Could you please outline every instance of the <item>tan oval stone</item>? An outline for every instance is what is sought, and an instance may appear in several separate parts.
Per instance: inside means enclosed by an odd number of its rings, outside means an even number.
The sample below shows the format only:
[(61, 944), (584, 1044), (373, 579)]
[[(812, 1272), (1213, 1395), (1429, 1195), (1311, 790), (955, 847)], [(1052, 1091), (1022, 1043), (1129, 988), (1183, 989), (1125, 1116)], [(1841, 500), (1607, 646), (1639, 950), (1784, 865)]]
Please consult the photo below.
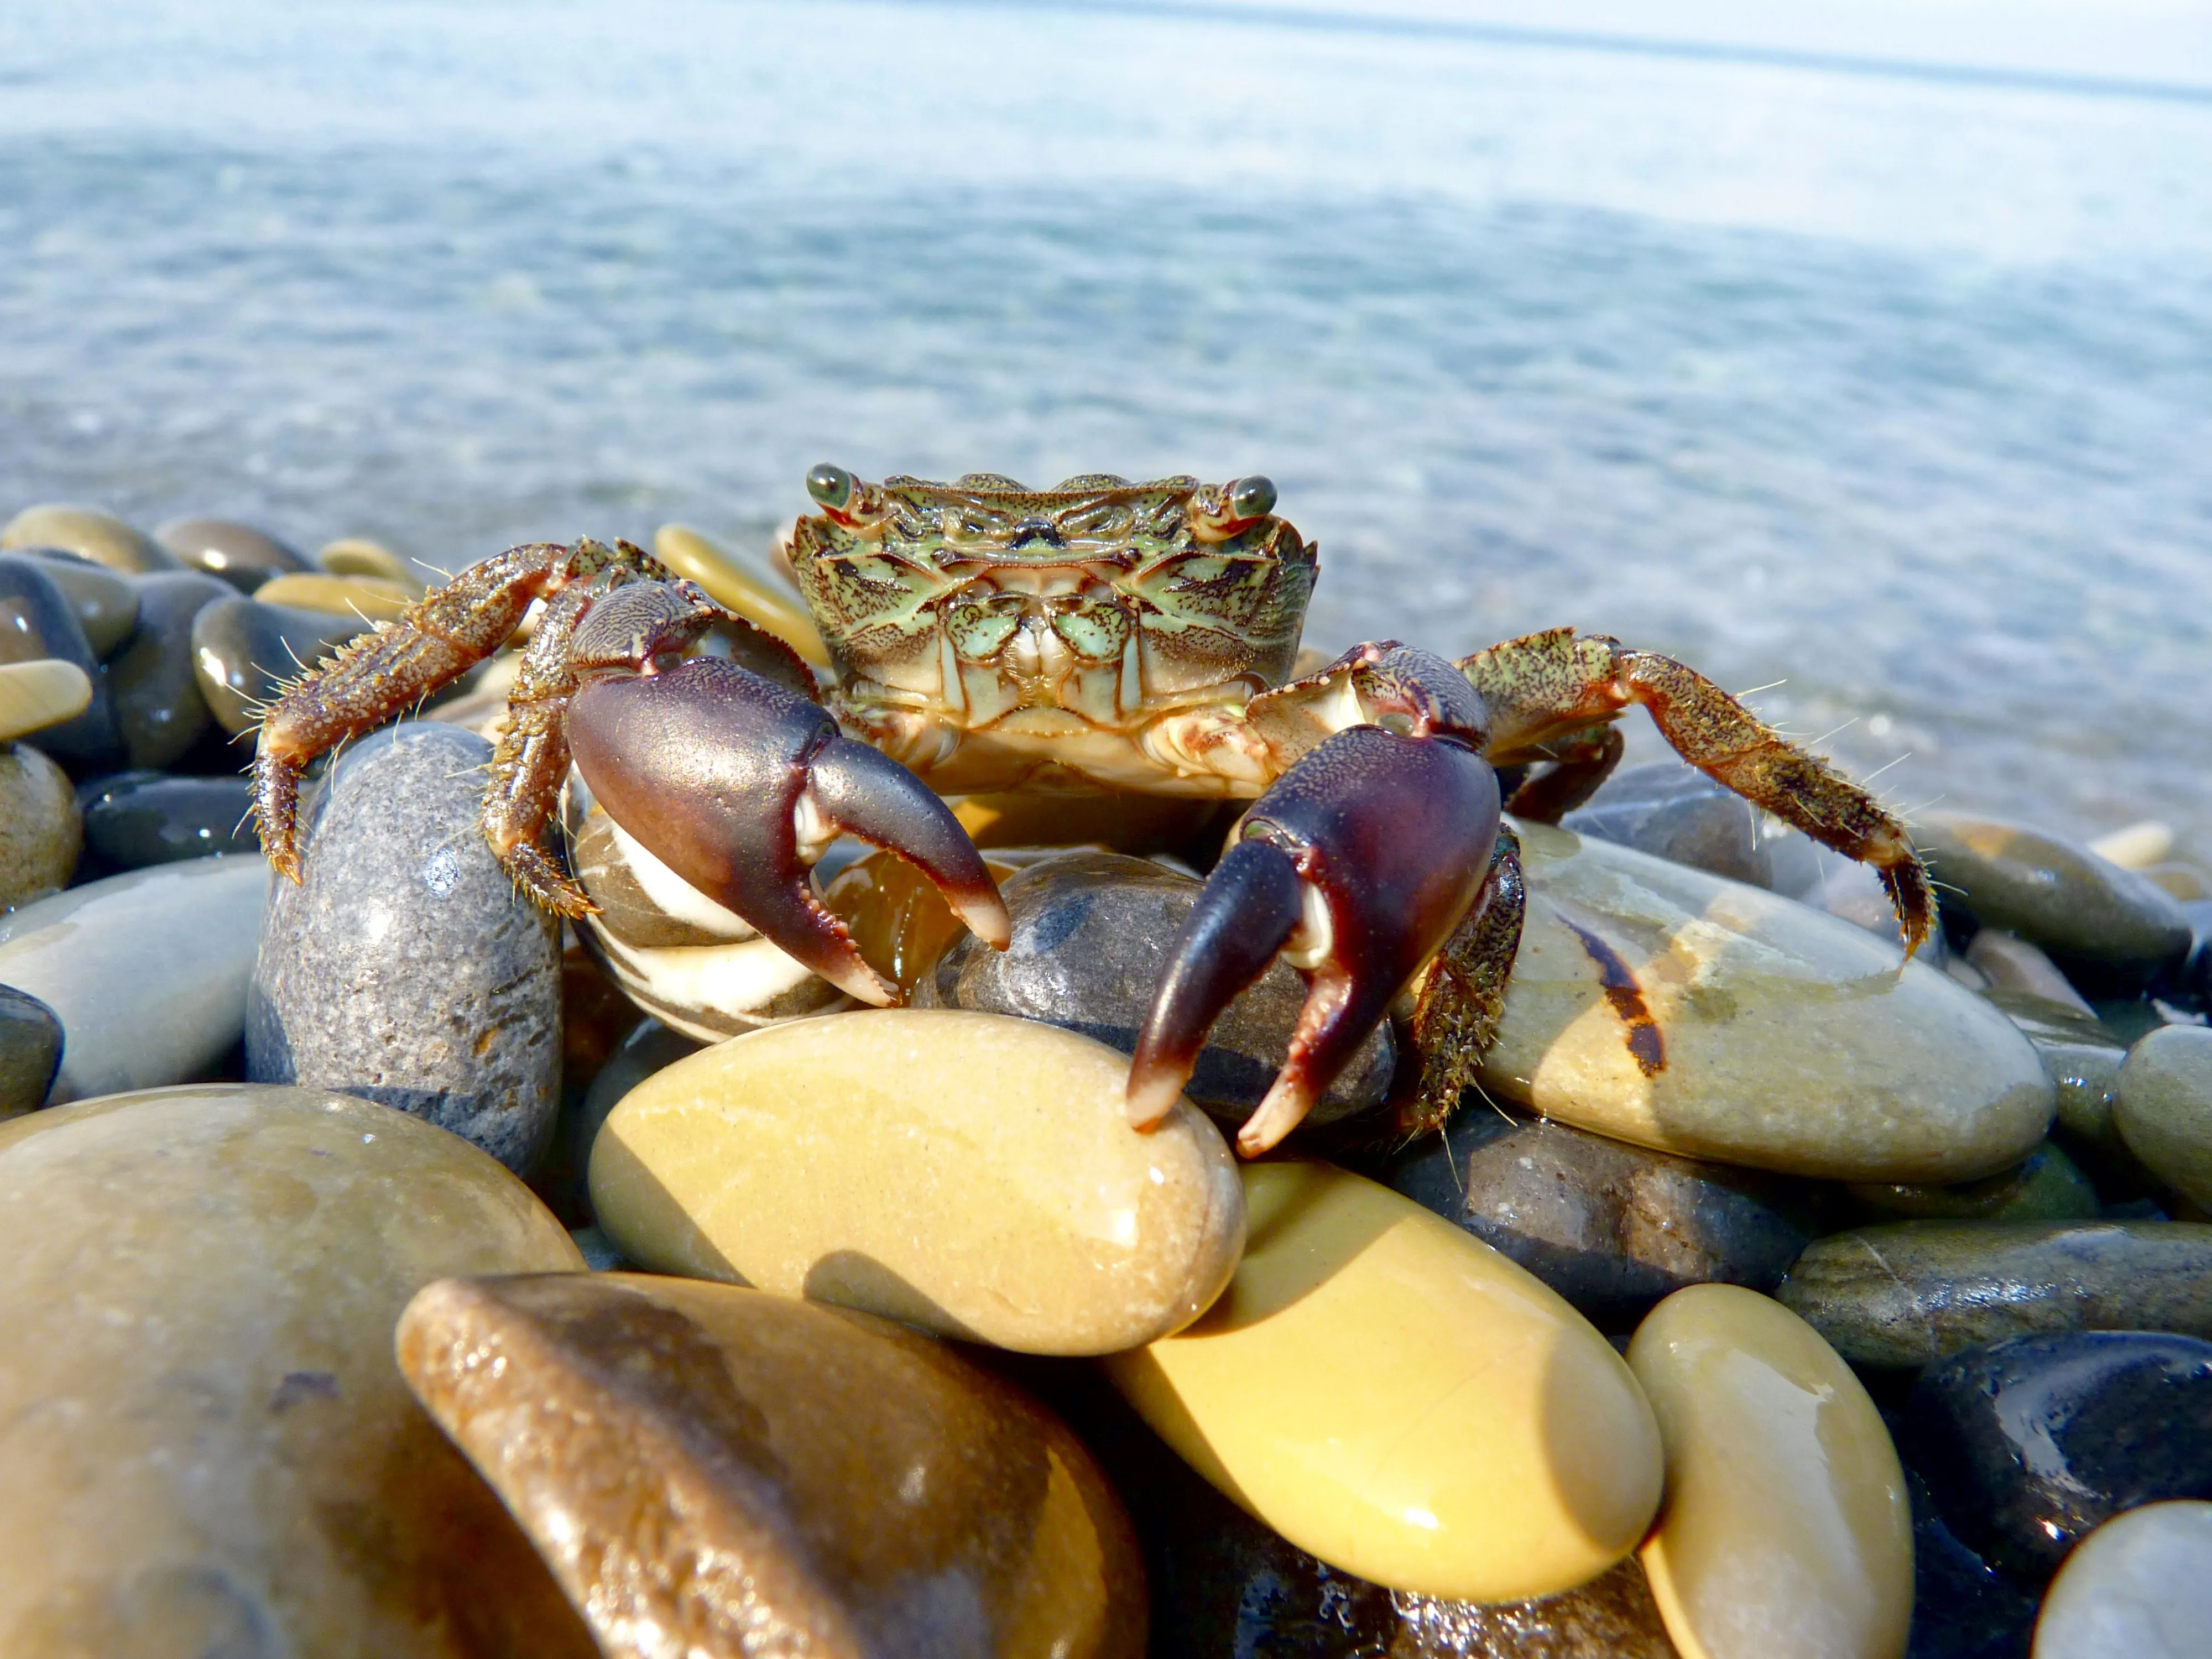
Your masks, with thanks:
[(34, 746), (11, 743), (0, 744), (0, 909), (10, 909), (60, 890), (70, 880), (82, 848), (82, 817), (71, 784), (59, 767)]
[(561, 1275), (446, 1281), (420, 1293), (399, 1325), (399, 1361), (419, 1395), (530, 1531), (611, 1656), (725, 1659), (773, 1652), (857, 1659), (895, 1654), (1003, 1656), (1007, 1659), (1139, 1659), (1144, 1650), (1145, 1577), (1127, 1517), (1091, 1457), (1073, 1434), (1025, 1397), (927, 1337), (869, 1316), (720, 1285), (639, 1276)]
[(2134, 1043), (2118, 1073), (2112, 1120), (2120, 1136), (2145, 1167), (2199, 1206), (2212, 1206), (2212, 1028), (2172, 1025), (2153, 1030)]
[(261, 603), (284, 605), (307, 611), (360, 617), (373, 621), (396, 618), (415, 600), (416, 591), (395, 580), (367, 575), (342, 575), (312, 573), (287, 573), (276, 576), (256, 589), (253, 597)]
[(1627, 1554), (1643, 1534), (1660, 1498), (1661, 1449), (1651, 1412), (1620, 1355), (1564, 1300), (1504, 1255), (1390, 1189), (1326, 1164), (1287, 1162), (1243, 1166), (1251, 1231), (1243, 1260), (1223, 1298), (1188, 1332), (1104, 1361), (1109, 1376), (1152, 1428), (1217, 1488), (1291, 1542), (1330, 1565), (1401, 1590), (1462, 1601), (1494, 1601), (1548, 1595), (1588, 1582)]
[(672, 524), (659, 527), (653, 548), (657, 557), (678, 574), (699, 583), (717, 602), (780, 639), (811, 665), (827, 666), (830, 659), (819, 632), (809, 613), (788, 585), (776, 581), (768, 572), (688, 526)]
[(630, 1260), (650, 1267), (835, 1302), (951, 1334), (1031, 1352), (1091, 1355), (1133, 1346), (1182, 1328), (1204, 1310), (1227, 1281), (1243, 1244), (1244, 1205), (1230, 1153), (1211, 1121), (1184, 1101), (1147, 1134), (1129, 1128), (1124, 1103), (1127, 1060), (1105, 1046), (1053, 1027), (994, 1014), (873, 1009), (785, 1023), (726, 1042), (658, 1072), (615, 1107), (592, 1149), (589, 1188), (600, 1224)]
[(1911, 1621), (1914, 1583), (1911, 1519), (1902, 1468), (1876, 1407), (1845, 1363), (1811, 1328), (1770, 1298), (1734, 1285), (1690, 1286), (1663, 1301), (1639, 1326), (1627, 1358), (1656, 1411), (1666, 1452), (1666, 1504), (1641, 1556), (1670, 1636), (1690, 1659), (1775, 1659), (1778, 1655), (1819, 1656), (1819, 1659), (1894, 1659), (1904, 1652)]
[(424, 586), (408, 560), (379, 543), (362, 538), (343, 538), (325, 544), (315, 556), (317, 563), (327, 573), (339, 576), (363, 576), (389, 580), (409, 590), (418, 598), (424, 591)]
[(2030, 1044), (2000, 1012), (1962, 987), (1917, 962), (1902, 966), (1899, 948), (1836, 919), (1765, 891), (1589, 838), (1534, 824), (1521, 828), (1530, 902), (1497, 1044), (1484, 1061), (1483, 1085), (1549, 1117), (1655, 1149), (1791, 1173), (1860, 1182), (1945, 1183), (1976, 1178), (2015, 1164), (2044, 1139), (2056, 1107), (2056, 1092)]
[(63, 504), (42, 504), (21, 510), (0, 532), (0, 549), (54, 547), (77, 554), (111, 568), (131, 574), (180, 568), (182, 563), (150, 538), (114, 515), (95, 508)]
[(591, 1655), (590, 1643), (525, 1538), (409, 1394), (392, 1355), (390, 1332), (410, 1297), (427, 1281), (456, 1273), (573, 1269), (580, 1261), (567, 1236), (514, 1178), (460, 1139), (385, 1107), (318, 1091), (225, 1084), (86, 1101), (0, 1125), (0, 1650), (13, 1659), (86, 1659), (86, 1656), (313, 1654), (319, 1659), (465, 1659)]
[(91, 705), (94, 689), (89, 677), (76, 664), (56, 659), (42, 659), (26, 662), (0, 665), (0, 742), (27, 735), (74, 718)]

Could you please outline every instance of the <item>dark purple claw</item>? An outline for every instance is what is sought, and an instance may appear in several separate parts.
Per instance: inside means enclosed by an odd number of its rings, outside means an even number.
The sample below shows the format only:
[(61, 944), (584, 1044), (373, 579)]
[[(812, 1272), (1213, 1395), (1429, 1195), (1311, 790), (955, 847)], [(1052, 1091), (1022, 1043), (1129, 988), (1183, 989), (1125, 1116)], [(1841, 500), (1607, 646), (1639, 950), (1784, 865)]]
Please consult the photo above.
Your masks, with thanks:
[(1340, 731), (1301, 757), (1253, 807), (1241, 842), (1212, 873), (1182, 932), (1136, 1050), (1127, 1091), (1132, 1121), (1145, 1127), (1165, 1115), (1188, 1078), (1206, 1031), (1232, 999), (1263, 971), (1279, 950), (1308, 975), (1309, 994), (1282, 1072), (1238, 1137), (1239, 1152), (1252, 1157), (1273, 1148), (1304, 1118), (1419, 966), (1443, 945), (1480, 893), (1500, 825), (1495, 774), (1473, 750), (1449, 738), (1401, 737), (1376, 726)]
[(807, 870), (836, 833), (846, 830), (911, 860), (936, 883), (966, 925), (1000, 949), (1011, 937), (1008, 914), (979, 855), (947, 805), (902, 767), (843, 735), (822, 708), (728, 661), (699, 657), (659, 673), (594, 678), (578, 690), (567, 711), (566, 731), (575, 763), (594, 795), (624, 830), (687, 882), (738, 915), (793, 958), (860, 1000), (887, 1006), (901, 1000), (898, 988), (867, 967), (842, 921), (815, 898)]

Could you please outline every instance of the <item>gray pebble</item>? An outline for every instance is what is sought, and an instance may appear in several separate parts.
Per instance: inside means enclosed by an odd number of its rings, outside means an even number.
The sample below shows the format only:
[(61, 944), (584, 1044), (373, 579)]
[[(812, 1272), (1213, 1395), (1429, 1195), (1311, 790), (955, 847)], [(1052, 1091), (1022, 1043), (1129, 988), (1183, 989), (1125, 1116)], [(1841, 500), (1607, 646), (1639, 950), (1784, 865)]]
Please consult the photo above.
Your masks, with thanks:
[(280, 541), (252, 526), (222, 519), (187, 518), (166, 522), (155, 532), (155, 540), (185, 565), (223, 579), (235, 591), (249, 593), (277, 574), (313, 569), (301, 555)]
[(62, 550), (31, 548), (19, 550), (43, 568), (73, 606), (94, 654), (105, 659), (128, 637), (136, 623), (139, 601), (131, 578)]
[(265, 704), (287, 684), (371, 624), (357, 617), (266, 605), (240, 595), (206, 606), (195, 617), (191, 629), (191, 658), (207, 706), (223, 729), (234, 734), (257, 726)]
[(252, 804), (251, 781), (243, 775), (183, 776), (143, 771), (114, 775), (89, 781), (79, 789), (86, 853), (106, 870), (121, 871), (184, 860), (234, 854), (258, 854), (259, 845), (248, 817)]
[(63, 1029), (54, 1012), (37, 998), (9, 986), (0, 985), (0, 1121), (32, 1110), (43, 1104), (59, 1063), (63, 1043)]
[(106, 679), (73, 605), (50, 573), (46, 562), (13, 553), (0, 553), (0, 663), (18, 663), (51, 658), (70, 662), (85, 672), (93, 684), (93, 701), (82, 714), (38, 732), (39, 748), (74, 771), (111, 769), (120, 757), (115, 716)]
[(1773, 857), (1760, 832), (1760, 813), (1752, 804), (1686, 764), (1664, 760), (1620, 769), (1585, 805), (1561, 818), (1561, 827), (1755, 886), (1775, 887)]
[(210, 711), (200, 688), (192, 642), (194, 620), (209, 605), (237, 597), (227, 583), (200, 572), (171, 571), (137, 578), (138, 614), (133, 632), (107, 664), (119, 733), (130, 768), (167, 769), (185, 756), (211, 725)]
[(247, 1079), (331, 1088), (408, 1111), (462, 1135), (519, 1172), (536, 1162), (553, 1129), (562, 1054), (559, 928), (520, 895), (482, 837), (477, 817), (491, 745), (476, 734), (431, 721), (407, 721), (374, 735), (349, 750), (319, 793), (303, 827), (305, 884), (279, 882), (264, 927), (246, 1023)]

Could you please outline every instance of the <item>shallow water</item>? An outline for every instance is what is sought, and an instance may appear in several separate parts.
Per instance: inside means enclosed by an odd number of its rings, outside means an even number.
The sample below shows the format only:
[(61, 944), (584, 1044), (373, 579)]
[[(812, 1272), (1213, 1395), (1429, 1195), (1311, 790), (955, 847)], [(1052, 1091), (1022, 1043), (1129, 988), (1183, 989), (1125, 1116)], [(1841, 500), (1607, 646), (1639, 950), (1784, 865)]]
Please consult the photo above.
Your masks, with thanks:
[(646, 535), (672, 517), (756, 544), (805, 504), (799, 480), (817, 459), (882, 473), (1269, 472), (1324, 562), (1309, 636), (1325, 645), (1390, 635), (1453, 652), (1563, 621), (1686, 656), (1765, 711), (1878, 781), (1893, 802), (2004, 810), (2081, 832), (2164, 814), (2212, 860), (2212, 105), (1245, 21), (938, 4), (142, 3), (0, 9), (0, 514), (40, 498), (94, 500), (149, 524), (187, 510), (247, 517), (301, 543), (369, 533), (447, 568), (532, 537)]

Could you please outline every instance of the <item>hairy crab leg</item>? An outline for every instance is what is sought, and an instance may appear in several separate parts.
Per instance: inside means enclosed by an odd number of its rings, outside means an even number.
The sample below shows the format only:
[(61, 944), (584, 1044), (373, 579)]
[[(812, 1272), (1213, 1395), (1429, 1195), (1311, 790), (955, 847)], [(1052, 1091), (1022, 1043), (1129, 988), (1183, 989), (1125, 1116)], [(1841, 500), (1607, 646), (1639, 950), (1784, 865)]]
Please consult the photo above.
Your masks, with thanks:
[(990, 944), (1004, 949), (1012, 933), (1007, 911), (980, 856), (945, 803), (898, 763), (844, 735), (822, 707), (732, 662), (699, 657), (654, 673), (586, 678), (569, 699), (566, 725), (570, 750), (584, 781), (617, 823), (684, 879), (737, 914), (796, 960), (864, 1002), (889, 1006), (902, 1000), (898, 988), (867, 966), (842, 922), (815, 897), (807, 871), (837, 834), (847, 831), (908, 859), (937, 884), (963, 922)]
[(1146, 1127), (1164, 1116), (1188, 1078), (1210, 1026), (1279, 951), (1308, 975), (1309, 990), (1283, 1070), (1237, 1139), (1240, 1152), (1254, 1157), (1274, 1146), (1302, 1120), (1422, 964), (1448, 941), (1475, 902), (1488, 872), (1500, 821), (1496, 776), (1471, 744), (1444, 735), (1404, 736), (1371, 724), (1340, 731), (1308, 751), (1263, 794), (1243, 822), (1243, 837), (1208, 878), (1179, 938), (1136, 1048), (1127, 1095), (1132, 1122)]
[(1632, 703), (1647, 708), (1662, 734), (1685, 760), (1740, 795), (1790, 823), (1820, 843), (1875, 870), (1893, 900), (1908, 957), (1927, 937), (1936, 910), (1928, 875), (1902, 823), (1862, 788), (1821, 760), (1774, 732), (1719, 686), (1673, 659), (1625, 647), (1615, 640), (1558, 629), (1507, 641), (1464, 659), (1457, 665), (1488, 706), (1494, 726), (1488, 754), (1499, 763), (1543, 757), (1548, 747), (1615, 719)]
[(1474, 1081), (1484, 1056), (1496, 1041), (1509, 980), (1517, 953), (1527, 903), (1517, 839), (1510, 828), (1501, 825), (1481, 896), (1413, 984), (1409, 1032), (1422, 1066), (1413, 1097), (1398, 1105), (1393, 1128), (1399, 1139), (1410, 1140), (1443, 1123), (1458, 1106), (1464, 1089)]

